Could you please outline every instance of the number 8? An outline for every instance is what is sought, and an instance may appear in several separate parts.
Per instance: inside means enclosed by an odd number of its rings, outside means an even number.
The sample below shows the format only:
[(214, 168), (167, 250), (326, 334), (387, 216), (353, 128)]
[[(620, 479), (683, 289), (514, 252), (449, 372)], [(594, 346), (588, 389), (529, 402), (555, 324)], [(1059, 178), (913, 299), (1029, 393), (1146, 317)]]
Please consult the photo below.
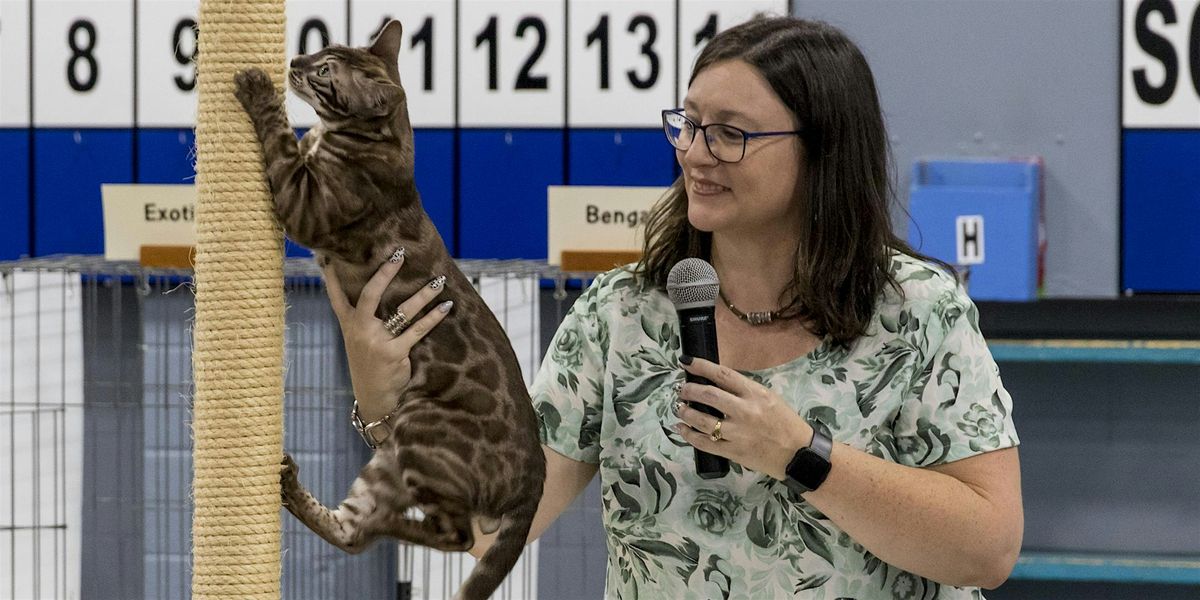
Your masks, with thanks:
[[(72, 56), (67, 65), (67, 76), (70, 87), (77, 92), (87, 92), (94, 88), (98, 79), (98, 64), (92, 53), (97, 42), (97, 34), (94, 24), (87, 20), (81, 19), (73, 22), (68, 33), (68, 44), (72, 52)], [(85, 60), (89, 68), (87, 80), (81, 82), (76, 76), (77, 64), (80, 59)], [(85, 47), (81, 48), (77, 46), (76, 40), (77, 34), (81, 30), (87, 34), (87, 43)]]

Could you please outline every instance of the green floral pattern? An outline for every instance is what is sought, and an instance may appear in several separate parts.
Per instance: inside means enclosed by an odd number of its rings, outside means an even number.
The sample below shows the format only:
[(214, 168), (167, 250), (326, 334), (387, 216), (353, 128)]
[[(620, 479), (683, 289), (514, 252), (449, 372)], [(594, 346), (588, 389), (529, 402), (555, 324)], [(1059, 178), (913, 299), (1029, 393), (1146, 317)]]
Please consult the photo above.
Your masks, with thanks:
[[(567, 457), (599, 465), (608, 551), (607, 597), (626, 599), (810, 598), (815, 599), (982, 599), (979, 589), (945, 586), (903, 571), (874, 557), (799, 496), (774, 479), (733, 465), (729, 476), (713, 481), (696, 477), (692, 448), (668, 427), (678, 420), (671, 414), (672, 385), (685, 379), (677, 361), (680, 350), (676, 312), (663, 292), (642, 289), (628, 269), (618, 269), (598, 277), (573, 306), (560, 327), (532, 389), (544, 443)], [(804, 357), (746, 375), (775, 390), (809, 420), (823, 424), (836, 440), (888, 460), (915, 467), (935, 465), (1018, 444), (1009, 396), (980, 331), (975, 306), (952, 278), (909, 256), (896, 256), (892, 268), (904, 292), (903, 297), (890, 290), (882, 296), (867, 335), (845, 348), (824, 343)]]

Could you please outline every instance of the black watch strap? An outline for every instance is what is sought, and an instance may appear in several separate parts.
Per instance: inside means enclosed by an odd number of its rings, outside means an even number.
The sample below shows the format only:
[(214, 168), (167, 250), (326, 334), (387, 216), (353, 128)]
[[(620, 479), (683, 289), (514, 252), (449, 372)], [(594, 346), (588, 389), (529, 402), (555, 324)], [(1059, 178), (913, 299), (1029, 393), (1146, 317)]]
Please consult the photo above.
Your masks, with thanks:
[(817, 454), (829, 463), (832, 449), (832, 438), (826, 433), (822, 427), (813, 426), (814, 432), (813, 437), (810, 443), (809, 449)]
[(784, 483), (791, 489), (799, 493), (803, 493), (816, 490), (823, 483), (831, 469), (830, 459), (832, 448), (832, 439), (821, 427), (813, 425), (813, 436), (809, 446), (799, 449), (793, 457), (786, 469)]

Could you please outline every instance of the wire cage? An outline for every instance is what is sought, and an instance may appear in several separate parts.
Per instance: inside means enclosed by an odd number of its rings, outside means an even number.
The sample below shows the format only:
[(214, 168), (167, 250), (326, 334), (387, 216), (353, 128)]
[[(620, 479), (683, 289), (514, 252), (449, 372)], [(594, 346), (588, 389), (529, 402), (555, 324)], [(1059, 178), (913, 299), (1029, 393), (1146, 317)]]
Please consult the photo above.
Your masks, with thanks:
[[(0, 599), (185, 599), (191, 596), (191, 328), (193, 301), (190, 271), (152, 268), (80, 255), (0, 263)], [(330, 505), (339, 502), (370, 453), (349, 424), (350, 389), (341, 338), (315, 265), (309, 260), (289, 259), (285, 267), (286, 318), (285, 359), (285, 447), (299, 463), (301, 478), (317, 498)], [(323, 541), (284, 513), (282, 574), (283, 598), (366, 598), (370, 599), (449, 598), (475, 563), (468, 554), (446, 554), (405, 544), (381, 542), (359, 556), (350, 556)], [(565, 282), (586, 277), (533, 261), (461, 260), (460, 264), (507, 331), (529, 383), (552, 331), (566, 311)], [(537, 598), (537, 544), (531, 545), (496, 595), (505, 599)]]

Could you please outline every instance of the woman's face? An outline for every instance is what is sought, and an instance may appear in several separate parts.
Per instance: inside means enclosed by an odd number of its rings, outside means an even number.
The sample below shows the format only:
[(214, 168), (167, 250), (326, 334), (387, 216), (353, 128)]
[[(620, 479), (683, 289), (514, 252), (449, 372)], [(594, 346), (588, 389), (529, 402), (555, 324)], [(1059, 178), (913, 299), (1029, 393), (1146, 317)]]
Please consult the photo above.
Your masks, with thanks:
[[(803, 150), (799, 136), (787, 135), (747, 139), (745, 153), (741, 161), (733, 163), (719, 162), (709, 151), (701, 135), (697, 131), (696, 139), (686, 151), (675, 150), (681, 167), (688, 199), (688, 219), (700, 231), (719, 232), (761, 232), (780, 227), (793, 232), (799, 218), (799, 207), (795, 199)], [(747, 132), (790, 131), (798, 129), (795, 118), (756, 68), (741, 60), (727, 60), (708, 66), (695, 77), (688, 91), (684, 105), (686, 116), (700, 126), (715, 123), (731, 125)]]

